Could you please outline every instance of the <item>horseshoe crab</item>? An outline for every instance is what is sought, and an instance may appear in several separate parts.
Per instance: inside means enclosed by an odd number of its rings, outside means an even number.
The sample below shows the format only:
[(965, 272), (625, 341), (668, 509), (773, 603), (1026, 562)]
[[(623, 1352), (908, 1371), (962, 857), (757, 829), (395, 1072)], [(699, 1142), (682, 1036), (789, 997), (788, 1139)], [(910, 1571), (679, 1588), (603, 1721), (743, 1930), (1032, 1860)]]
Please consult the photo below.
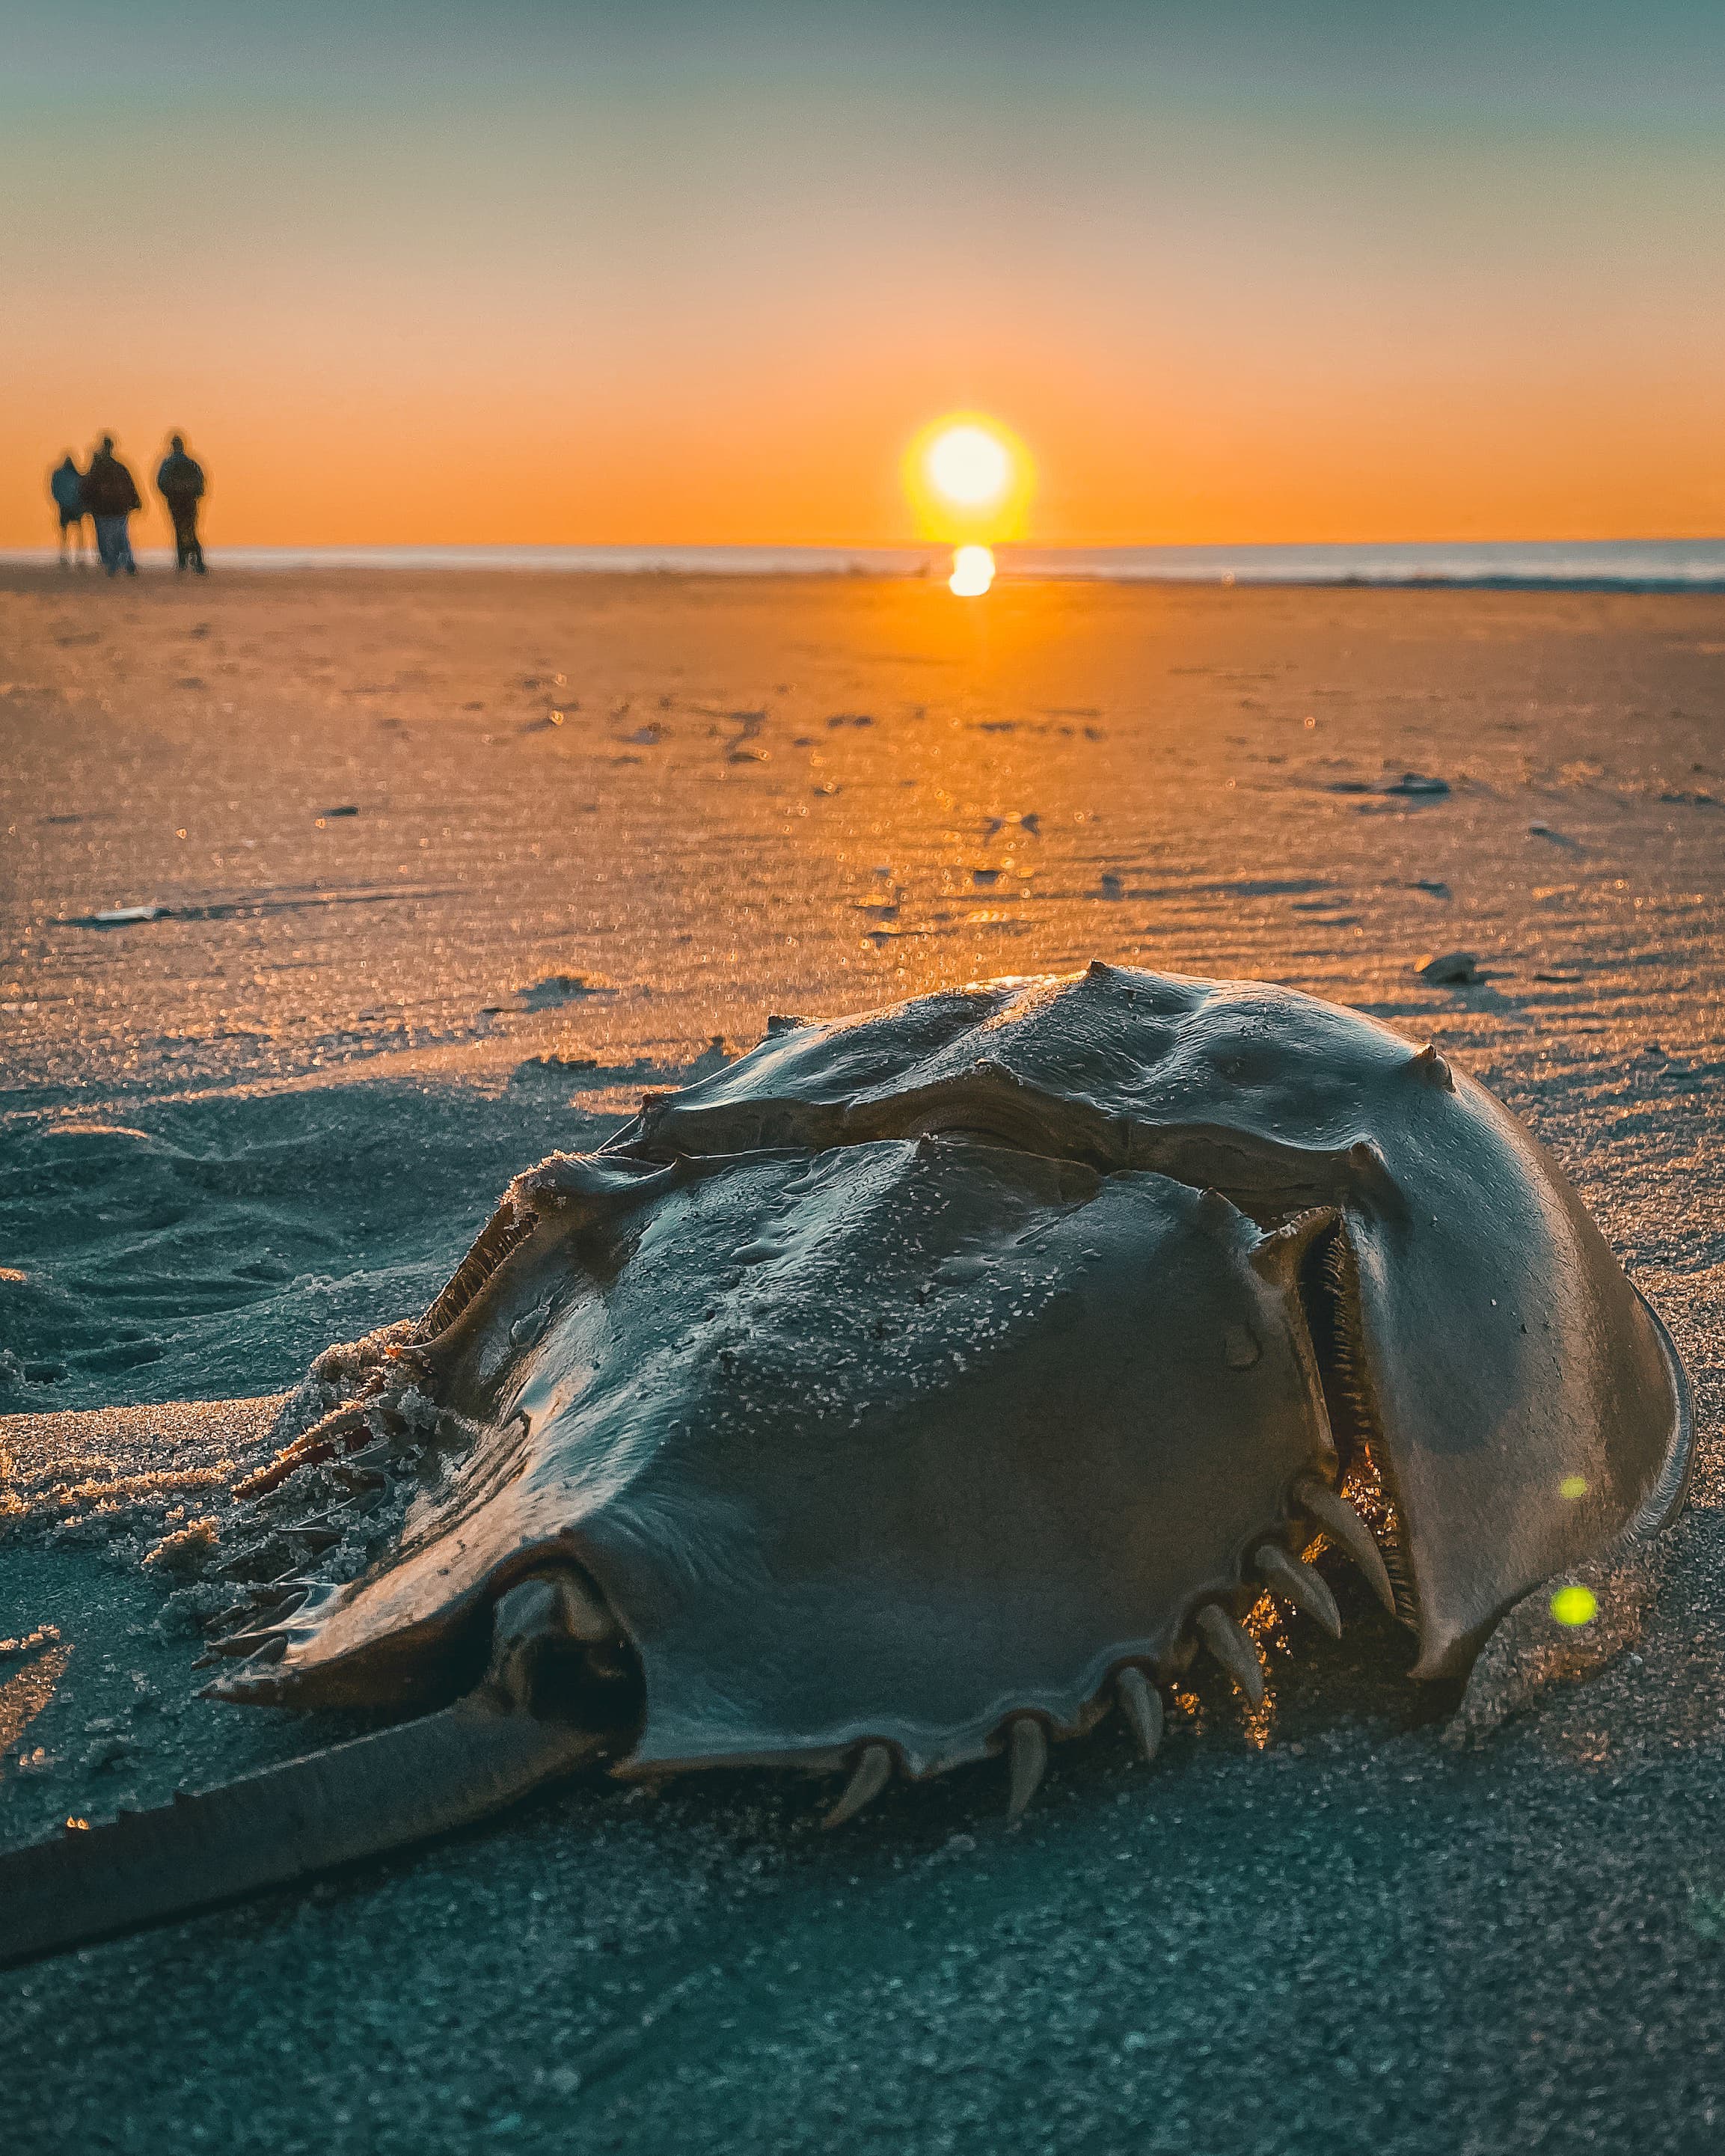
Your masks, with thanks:
[[(421, 1717), (244, 1781), (0, 1861), (0, 1952), (18, 1958), (477, 1818), (547, 1778), (597, 1763), (624, 1778), (744, 1762), (847, 1774), (830, 1820), (850, 1819), (886, 1785), (1004, 1753), (1014, 1815), (1030, 1799), (1054, 1738), (1076, 1738), (1116, 1706), (1153, 1757), (1166, 1685), (1204, 1651), (1255, 1702), (1264, 1675), (1244, 1617), (1266, 1590), (1337, 1631), (1337, 1602), (1312, 1557), (1322, 1539), (1353, 1561), (1417, 1640), (1414, 1677), (1463, 1673), (1503, 1614), (1548, 1579), (1665, 1525), (1681, 1503), (1692, 1441), (1686, 1383), (1671, 1342), (1547, 1152), (1481, 1086), (1367, 1018), (1273, 986), (1170, 977), (1098, 963), (1080, 976), (995, 980), (826, 1024), (777, 1019), (752, 1054), (643, 1108), (599, 1152), (552, 1158), (519, 1178), (430, 1310), (313, 1366), (328, 1408), (244, 1485), (256, 1527), (227, 1565), (250, 1599), (215, 1648), (227, 1700), (426, 1711)], [(362, 1567), (319, 1566), (364, 1516), (380, 1526)]]

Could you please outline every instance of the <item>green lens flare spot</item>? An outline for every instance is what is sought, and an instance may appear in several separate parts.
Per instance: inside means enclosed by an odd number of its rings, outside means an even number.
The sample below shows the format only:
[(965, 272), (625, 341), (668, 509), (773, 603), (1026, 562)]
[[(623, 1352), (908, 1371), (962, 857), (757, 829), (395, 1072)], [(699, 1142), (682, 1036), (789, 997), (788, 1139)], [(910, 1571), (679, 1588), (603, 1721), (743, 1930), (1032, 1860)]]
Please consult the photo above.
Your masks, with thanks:
[(1578, 1474), (1572, 1474), (1563, 1478), (1559, 1486), (1562, 1496), (1568, 1500), (1578, 1500), (1587, 1495), (1589, 1486), (1586, 1478)]
[(1598, 1613), (1598, 1599), (1590, 1589), (1579, 1584), (1561, 1587), (1553, 1595), (1550, 1606), (1553, 1615), (1559, 1623), (1569, 1627), (1578, 1627), (1591, 1622)]

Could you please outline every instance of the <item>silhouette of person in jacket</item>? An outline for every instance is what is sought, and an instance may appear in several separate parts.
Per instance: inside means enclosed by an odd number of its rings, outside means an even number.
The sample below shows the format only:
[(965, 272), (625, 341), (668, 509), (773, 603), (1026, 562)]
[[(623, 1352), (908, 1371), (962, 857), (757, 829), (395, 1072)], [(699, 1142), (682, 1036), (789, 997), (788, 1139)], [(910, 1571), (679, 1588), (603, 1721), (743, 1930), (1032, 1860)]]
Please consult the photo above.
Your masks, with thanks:
[(58, 513), (59, 534), (59, 557), (62, 566), (69, 566), (73, 557), (85, 562), (88, 558), (88, 537), (85, 529), (86, 510), (82, 494), (82, 476), (69, 450), (49, 476), (49, 490)]
[(198, 574), (205, 573), (205, 563), (197, 527), (198, 506), (206, 488), (202, 468), (185, 450), (182, 435), (172, 436), (170, 452), (157, 470), (157, 486), (169, 510), (174, 529), (177, 571), (191, 567)]
[(131, 473), (114, 454), (113, 437), (105, 434), (82, 480), (83, 504), (94, 519), (99, 557), (110, 578), (123, 566), (129, 575), (137, 573), (130, 542), (128, 516), (142, 506)]

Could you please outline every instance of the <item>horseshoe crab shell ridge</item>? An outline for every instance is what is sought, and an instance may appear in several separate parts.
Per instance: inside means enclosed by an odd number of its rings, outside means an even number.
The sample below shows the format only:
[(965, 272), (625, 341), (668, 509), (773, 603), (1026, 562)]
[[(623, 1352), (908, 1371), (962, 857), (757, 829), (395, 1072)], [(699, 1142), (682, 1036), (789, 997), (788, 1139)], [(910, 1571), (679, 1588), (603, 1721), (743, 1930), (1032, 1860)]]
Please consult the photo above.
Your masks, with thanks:
[(553, 1158), (520, 1178), (423, 1322), (389, 1342), (356, 1396), (253, 1481), (266, 1544), (321, 1505), (409, 1489), (398, 1533), (356, 1581), (278, 1580), (221, 1648), (248, 1658), (213, 1691), (280, 1704), (431, 1704), (480, 1670), (486, 1610), (531, 1575), (572, 1581), (571, 1606), (603, 1613), (570, 1648), (575, 1697), (604, 1725), (614, 1773), (760, 1761), (855, 1770), (840, 1813), (860, 1808), (893, 1769), (922, 1775), (1004, 1749), (1019, 1809), (1040, 1775), (1048, 1737), (1078, 1735), (1118, 1697), (1149, 1753), (1160, 1729), (1156, 1691), (1204, 1644), (1250, 1696), (1262, 1678), (1240, 1617), (1266, 1586), (1328, 1623), (1335, 1605), (1300, 1554), (1318, 1529), (1360, 1560), (1417, 1635), (1416, 1676), (1463, 1672), (1502, 1613), (1543, 1581), (1665, 1523), (1681, 1502), (1691, 1440), (1684, 1378), (1667, 1338), (1544, 1149), (1480, 1086), (1376, 1022), (1286, 990), (1096, 965), (1080, 976), (994, 981), (829, 1024), (776, 1029), (751, 1055), (644, 1109), (599, 1154)]

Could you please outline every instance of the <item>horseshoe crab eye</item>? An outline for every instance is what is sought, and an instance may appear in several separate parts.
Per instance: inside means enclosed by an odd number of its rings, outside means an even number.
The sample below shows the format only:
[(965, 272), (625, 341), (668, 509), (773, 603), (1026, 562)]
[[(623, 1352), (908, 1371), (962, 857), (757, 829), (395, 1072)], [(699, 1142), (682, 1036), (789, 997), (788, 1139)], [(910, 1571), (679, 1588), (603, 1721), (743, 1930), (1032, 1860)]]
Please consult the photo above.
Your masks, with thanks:
[(637, 1718), (640, 1671), (616, 1618), (588, 1577), (574, 1567), (554, 1564), (534, 1572), (504, 1593), (493, 1606), (490, 1682), (504, 1693), (517, 1712), (578, 1722), (588, 1727), (615, 1727)]

